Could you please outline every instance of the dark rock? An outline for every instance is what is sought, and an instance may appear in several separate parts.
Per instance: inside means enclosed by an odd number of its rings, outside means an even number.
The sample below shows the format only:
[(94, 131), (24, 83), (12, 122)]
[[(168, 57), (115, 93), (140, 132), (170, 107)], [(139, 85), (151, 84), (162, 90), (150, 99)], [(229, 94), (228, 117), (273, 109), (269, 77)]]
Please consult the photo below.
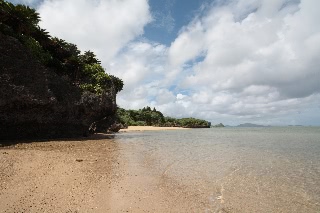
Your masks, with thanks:
[(108, 130), (112, 132), (119, 132), (119, 130), (123, 128), (123, 125), (119, 123), (115, 123), (111, 125)]
[(93, 123), (103, 120), (105, 124), (111, 126), (116, 109), (116, 92), (112, 85), (110, 91), (104, 91), (102, 95), (98, 95), (88, 92), (83, 93), (75, 86), (65, 78), (58, 76), (55, 72), (41, 65), (33, 56), (17, 39), (0, 33), (0, 140), (50, 138), (73, 137), (86, 136), (95, 131), (91, 128)]

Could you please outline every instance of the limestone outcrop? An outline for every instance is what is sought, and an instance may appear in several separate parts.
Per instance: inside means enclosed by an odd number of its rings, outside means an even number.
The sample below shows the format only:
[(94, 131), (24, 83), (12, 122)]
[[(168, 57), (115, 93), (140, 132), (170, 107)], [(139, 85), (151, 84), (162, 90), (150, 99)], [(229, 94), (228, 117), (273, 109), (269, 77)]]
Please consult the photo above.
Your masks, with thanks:
[(116, 92), (113, 85), (107, 91), (103, 91), (101, 95), (88, 92), (83, 92), (65, 77), (59, 76), (52, 70), (41, 65), (33, 55), (15, 38), (0, 33), (0, 140), (24, 139), (73, 137), (84, 136), (94, 132), (93, 125), (97, 128), (97, 124), (105, 126), (98, 128), (103, 130), (114, 123), (114, 116), (116, 109)]

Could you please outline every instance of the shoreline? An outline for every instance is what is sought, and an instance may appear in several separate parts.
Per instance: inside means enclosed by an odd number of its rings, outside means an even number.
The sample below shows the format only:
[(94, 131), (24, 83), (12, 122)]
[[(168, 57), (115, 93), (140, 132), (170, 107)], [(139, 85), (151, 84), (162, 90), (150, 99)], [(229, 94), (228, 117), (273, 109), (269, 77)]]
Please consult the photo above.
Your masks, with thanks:
[(187, 211), (189, 200), (181, 196), (183, 187), (174, 184), (164, 175), (153, 174), (148, 168), (152, 165), (152, 161), (146, 159), (145, 164), (140, 164), (140, 157), (136, 155), (140, 151), (129, 144), (123, 144), (103, 134), (85, 140), (56, 140), (41, 142), (22, 143), (5, 147), (0, 147), (0, 188), (0, 212), (117, 212), (150, 212)]
[(128, 126), (128, 128), (126, 129), (120, 129), (119, 133), (120, 132), (125, 132), (142, 131), (155, 131), (172, 130), (189, 130), (192, 128), (175, 127), (163, 127), (147, 126)]

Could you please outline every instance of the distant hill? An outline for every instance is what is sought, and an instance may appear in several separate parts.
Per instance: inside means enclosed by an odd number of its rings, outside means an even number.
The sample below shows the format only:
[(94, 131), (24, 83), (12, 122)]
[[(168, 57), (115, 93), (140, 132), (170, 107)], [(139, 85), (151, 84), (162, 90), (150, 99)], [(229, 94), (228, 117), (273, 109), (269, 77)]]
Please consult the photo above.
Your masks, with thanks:
[(249, 123), (243, 123), (245, 124), (241, 124), (235, 127), (267, 127), (269, 126), (260, 125)]
[(218, 124), (210, 126), (213, 128), (215, 128), (226, 127), (221, 123)]

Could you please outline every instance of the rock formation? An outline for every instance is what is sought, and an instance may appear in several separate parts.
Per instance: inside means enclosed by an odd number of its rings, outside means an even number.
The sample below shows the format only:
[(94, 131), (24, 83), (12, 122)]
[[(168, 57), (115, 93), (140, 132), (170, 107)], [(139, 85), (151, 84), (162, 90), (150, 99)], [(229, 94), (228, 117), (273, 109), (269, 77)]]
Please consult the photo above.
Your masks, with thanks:
[(0, 33), (0, 140), (48, 138), (75, 137), (86, 135), (94, 131), (93, 125), (104, 124), (105, 129), (113, 124), (113, 119), (116, 109), (116, 93), (113, 85), (108, 91), (103, 91), (102, 95), (98, 95), (88, 92), (82, 93), (80, 89), (72, 84), (66, 77), (59, 76), (53, 71), (41, 65), (29, 51), (17, 39)]

